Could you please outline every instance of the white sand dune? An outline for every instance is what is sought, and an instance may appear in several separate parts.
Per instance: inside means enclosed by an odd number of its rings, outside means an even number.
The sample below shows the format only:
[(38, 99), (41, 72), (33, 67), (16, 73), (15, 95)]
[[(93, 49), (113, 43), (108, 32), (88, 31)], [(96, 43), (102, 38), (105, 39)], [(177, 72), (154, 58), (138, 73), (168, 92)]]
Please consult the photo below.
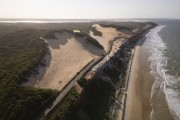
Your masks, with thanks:
[(85, 38), (75, 38), (69, 33), (65, 32), (62, 34), (57, 34), (56, 32), (55, 37), (56, 35), (57, 39), (45, 39), (49, 46), (50, 50), (50, 54), (48, 54), (45, 58), (47, 64), (50, 64), (45, 67), (39, 66), (38, 68), (39, 74), (35, 75), (31, 75), (28, 82), (24, 83), (24, 85), (32, 86), (42, 88), (49, 88), (53, 89), (60, 90), (76, 75), (78, 71), (79, 71), (92, 60), (96, 58), (104, 53), (104, 51), (87, 42)]
[(91, 35), (90, 36), (94, 38), (104, 47), (105, 51), (108, 51), (109, 46), (109, 42), (111, 41), (116, 37), (123, 34), (122, 33), (122, 32), (117, 31), (115, 28), (109, 27), (103, 27), (98, 24), (94, 24), (93, 27), (96, 27), (94, 28), (102, 33), (102, 36), (97, 36), (93, 35), (93, 33), (91, 30), (89, 34)]

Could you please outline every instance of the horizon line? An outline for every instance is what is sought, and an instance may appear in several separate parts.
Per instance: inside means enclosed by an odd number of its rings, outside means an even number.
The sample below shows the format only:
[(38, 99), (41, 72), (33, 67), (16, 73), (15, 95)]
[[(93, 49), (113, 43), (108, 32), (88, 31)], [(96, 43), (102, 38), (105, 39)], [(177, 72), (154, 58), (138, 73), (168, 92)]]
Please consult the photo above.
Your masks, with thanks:
[(153, 17), (155, 18), (0, 18), (0, 20), (5, 19), (9, 19), (13, 20), (13, 19), (15, 20), (19, 19), (28, 20), (120, 20), (135, 19), (180, 19), (180, 18), (169, 18), (163, 17), (165, 18), (161, 17), (163, 18), (159, 18)]

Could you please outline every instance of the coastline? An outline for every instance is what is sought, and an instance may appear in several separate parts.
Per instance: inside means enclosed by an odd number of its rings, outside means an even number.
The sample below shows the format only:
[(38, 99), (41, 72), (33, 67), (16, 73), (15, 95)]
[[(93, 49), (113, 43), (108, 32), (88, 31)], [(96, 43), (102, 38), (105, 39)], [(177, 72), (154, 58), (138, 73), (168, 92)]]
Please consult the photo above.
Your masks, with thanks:
[[(70, 116), (69, 114), (65, 114), (69, 111), (77, 115), (77, 117), (81, 117), (82, 112), (88, 117), (95, 120), (102, 120), (109, 117), (109, 107), (114, 100), (114, 93), (116, 92), (116, 88), (124, 84), (124, 79), (126, 76), (126, 72), (130, 56), (131, 58), (131, 50), (134, 46), (139, 37), (146, 31), (148, 26), (154, 26), (147, 24), (143, 25), (136, 23), (144, 28), (142, 31), (139, 27), (139, 32), (134, 32), (133, 36), (128, 41), (123, 44), (117, 52), (115, 47), (110, 49), (116, 53), (107, 57), (111, 58), (106, 61), (103, 65), (96, 73), (94, 77), (90, 80), (84, 82), (84, 86), (77, 86), (81, 88), (80, 94), (77, 99), (74, 95), (70, 94), (70, 99), (66, 102), (71, 106), (67, 108), (66, 104), (61, 108), (69, 109), (63, 114)], [(25, 33), (28, 33), (27, 39), (31, 41), (26, 44), (26, 39), (21, 39), (21, 37), (25, 37), (26, 35), (21, 36), (22, 31), (18, 32), (13, 35), (20, 36), (16, 38), (23, 41), (27, 46), (16, 44), (17, 50), (17, 56), (13, 55), (14, 59), (7, 59), (6, 58), (7, 62), (11, 62), (11, 65), (19, 65), (13, 68), (23, 67), (21, 68), (27, 68), (29, 67), (19, 64), (19, 62), (26, 63), (32, 63), (28, 60), (33, 60), (34, 56), (32, 56), (38, 52), (36, 51), (37, 45), (41, 48), (41, 44), (46, 45), (48, 44), (50, 48), (49, 61), (51, 61), (49, 65), (45, 72), (49, 74), (45, 74), (43, 78), (47, 80), (50, 84), (48, 88), (52, 87), (57, 88), (55, 85), (64, 84), (56, 81), (61, 81), (60, 78), (68, 74), (67, 78), (71, 76), (64, 67), (73, 71), (74, 71), (75, 67), (71, 64), (79, 66), (74, 62), (80, 61), (82, 66), (82, 59), (77, 59), (75, 52), (83, 56), (82, 58), (86, 59), (94, 57), (93, 53), (97, 56), (95, 49), (90, 47), (89, 41), (91, 41), (96, 47), (100, 45), (96, 42), (92, 41), (96, 39), (89, 40), (88, 38), (87, 42), (81, 37), (83, 39), (77, 39), (68, 35), (64, 35), (57, 34), (59, 39), (53, 40), (47, 40), (47, 44), (41, 40), (41, 43), (36, 44), (29, 39), (33, 35), (25, 31)], [(3, 85), (0, 87), (6, 91), (1, 95), (6, 97), (1, 99), (3, 104), (2, 109), (7, 108), (7, 110), (2, 112), (3, 116), (10, 119), (19, 119), (19, 118), (32, 120), (34, 118), (39, 114), (45, 110), (49, 110), (50, 106), (55, 104), (51, 100), (53, 94), (55, 100), (60, 98), (55, 96), (60, 92), (56, 90), (44, 90), (40, 84), (39, 84), (41, 88), (26, 87), (15, 83), (22, 79), (20, 75), (25, 74), (21, 71), (16, 75), (18, 79), (8, 79), (7, 85), (2, 81)], [(85, 73), (92, 67), (88, 65), (90, 67), (82, 72), (78, 73), (78, 77), (76, 77), (72, 84), (68, 86), (65, 92), (61, 94), (63, 99), (68, 97), (65, 95), (70, 92), (70, 90), (73, 85), (77, 85), (76, 81), (81, 79), (84, 73)], [(25, 56), (28, 52), (27, 53), (26, 48), (30, 47), (33, 52), (34, 50), (33, 55), (29, 54)], [(38, 60), (43, 67), (47, 67), (44, 61), (42, 64), (39, 58)], [(12, 94), (17, 97), (11, 99), (7, 98)], [(19, 54), (20, 49), (24, 50), (24, 54)], [(78, 106), (73, 107), (70, 105), (78, 103)], [(36, 38), (39, 39), (40, 34), (38, 31)], [(90, 56), (86, 58), (85, 54), (88, 52)], [(61, 73), (60, 70), (65, 70), (66, 74)], [(7, 77), (13, 77), (14, 74), (9, 73), (11, 74)], [(38, 69), (37, 71), (33, 71), (37, 76), (38, 73)], [(14, 113), (8, 116), (7, 112)], [(10, 103), (13, 106), (6, 106)], [(35, 46), (30, 46), (33, 42)], [(20, 56), (24, 57), (24, 60), (20, 58)], [(27, 117), (27, 113), (32, 116)], [(67, 39), (62, 40), (59, 38), (65, 38)], [(76, 112), (78, 108), (79, 112), (77, 114)], [(9, 68), (5, 71), (9, 72)], [(53, 80), (54, 81), (58, 84), (54, 84)], [(66, 81), (65, 78), (61, 80)], [(122, 36), (126, 38), (128, 36)], [(112, 45), (112, 42), (108, 43)], [(84, 49), (87, 49), (86, 53)], [(101, 57), (106, 54), (102, 54)], [(7, 102), (6, 99), (10, 99)], [(14, 61), (17, 59), (19, 61)], [(118, 83), (123, 82), (122, 84)], [(36, 39), (33, 41), (37, 41)], [(59, 99), (57, 102), (59, 103)], [(60, 75), (63, 74), (63, 76)], [(29, 106), (26, 105), (29, 104)]]
[(143, 39), (140, 39), (139, 44), (140, 42), (140, 45), (136, 45), (134, 51), (134, 53), (130, 72), (129, 77), (127, 92), (127, 97), (125, 103), (125, 111), (124, 116), (125, 114), (125, 120), (150, 120), (150, 115), (152, 110), (151, 107), (150, 103), (151, 95), (151, 88), (154, 81), (152, 76), (150, 74), (150, 63), (146, 60), (148, 59), (148, 55), (146, 50), (147, 49), (143, 48)]
[[(133, 40), (133, 41), (126, 44), (124, 44), (125, 49), (127, 46), (125, 46), (129, 44), (131, 47), (134, 46), (137, 40), (141, 41), (139, 44), (143, 44), (141, 42), (143, 42), (143, 40), (141, 40), (142, 37), (145, 32), (148, 32), (146, 31), (152, 28), (150, 28), (145, 31), (139, 34), (138, 34), (130, 39), (128, 39), (129, 41), (132, 40)], [(148, 111), (145, 113), (146, 112), (142, 113), (142, 109), (139, 108), (139, 113), (141, 114), (145, 114), (143, 113), (147, 114), (143, 116), (146, 116), (144, 117), (141, 119), (137, 118), (137, 120), (144, 120), (144, 119), (145, 118), (145, 119), (145, 120), (150, 120), (148, 119), (146, 119), (147, 118), (150, 118), (151, 109), (150, 104), (150, 96), (149, 99), (144, 102), (145, 104), (146, 107), (147, 105)], [(139, 51), (140, 47), (139, 49), (140, 46), (135, 46), (138, 47), (137, 49), (136, 47), (135, 52), (134, 55), (133, 53), (131, 58), (132, 62), (132, 65), (131, 67), (131, 63), (130, 66), (129, 64), (130, 68), (133, 66), (133, 64), (138, 64), (133, 62), (136, 61), (140, 61), (138, 60), (134, 60), (133, 56), (137, 56), (139, 57), (139, 52), (136, 53), (136, 51)], [(129, 51), (129, 53), (126, 51), (127, 49), (130, 50), (132, 50), (128, 48), (123, 51), (124, 52), (128, 53), (127, 54), (131, 55), (129, 54), (131, 52)], [(127, 60), (123, 61), (124, 63), (128, 65), (128, 61), (130, 60), (125, 59)], [(132, 73), (132, 72), (130, 69), (130, 76)], [(149, 104), (147, 104), (147, 101), (149, 100)], [(85, 101), (81, 102), (83, 101), (80, 102), (85, 103), (86, 99)], [(127, 58), (129, 56), (124, 57), (126, 56), (123, 57)], [(126, 112), (123, 113), (124, 116), (124, 113), (128, 113)], [(137, 57), (134, 58), (138, 59)], [(118, 54), (114, 55), (117, 57), (116, 55)], [(114, 60), (113, 58), (112, 62)], [(132, 68), (133, 70), (134, 68), (134, 67)], [(92, 85), (91, 82), (90, 85)], [(113, 68), (112, 71), (114, 70)], [(126, 101), (125, 103), (126, 106)], [(112, 57), (114, 57), (113, 55)], [(110, 70), (109, 72), (111, 72)], [(115, 70), (114, 72), (116, 72)], [(149, 91), (151, 91), (150, 89)], [(132, 93), (131, 91), (130, 93)], [(124, 99), (126, 100), (126, 98)], [(142, 99), (141, 101), (143, 101)], [(137, 102), (136, 100), (135, 102)], [(132, 101), (131, 103), (133, 103)], [(131, 118), (129, 119), (131, 120)], [(152, 86), (152, 83), (151, 84)], [(136, 106), (135, 107), (136, 109)]]

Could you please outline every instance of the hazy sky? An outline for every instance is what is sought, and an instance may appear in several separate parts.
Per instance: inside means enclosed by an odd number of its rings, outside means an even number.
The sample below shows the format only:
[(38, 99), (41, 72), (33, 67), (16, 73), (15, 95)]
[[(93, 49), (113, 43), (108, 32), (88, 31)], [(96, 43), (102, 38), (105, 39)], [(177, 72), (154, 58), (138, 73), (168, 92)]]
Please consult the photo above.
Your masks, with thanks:
[(80, 18), (135, 18), (180, 18), (180, 0), (0, 0), (0, 18), (65, 18), (63, 19), (75, 18), (79, 19)]

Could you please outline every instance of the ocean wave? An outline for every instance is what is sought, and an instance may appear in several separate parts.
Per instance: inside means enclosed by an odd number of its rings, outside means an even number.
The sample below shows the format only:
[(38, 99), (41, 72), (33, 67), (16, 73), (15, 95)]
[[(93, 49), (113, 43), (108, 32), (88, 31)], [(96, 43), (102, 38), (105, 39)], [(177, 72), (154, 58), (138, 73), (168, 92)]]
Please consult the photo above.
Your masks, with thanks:
[(146, 40), (144, 44), (145, 46), (149, 51), (150, 56), (148, 59), (151, 63), (150, 67), (151, 69), (150, 75), (151, 74), (157, 80), (154, 83), (152, 90), (152, 98), (156, 91), (154, 90), (159, 87), (161, 91), (162, 88), (165, 94), (165, 98), (169, 109), (171, 114), (175, 120), (180, 120), (180, 83), (177, 78), (168, 74), (167, 73), (168, 69), (166, 69), (167, 63), (167, 59), (168, 59), (165, 55), (165, 50), (167, 49), (166, 45), (162, 40), (159, 34), (159, 30), (160, 31), (166, 26), (159, 26), (149, 32), (145, 37), (146, 37)]

